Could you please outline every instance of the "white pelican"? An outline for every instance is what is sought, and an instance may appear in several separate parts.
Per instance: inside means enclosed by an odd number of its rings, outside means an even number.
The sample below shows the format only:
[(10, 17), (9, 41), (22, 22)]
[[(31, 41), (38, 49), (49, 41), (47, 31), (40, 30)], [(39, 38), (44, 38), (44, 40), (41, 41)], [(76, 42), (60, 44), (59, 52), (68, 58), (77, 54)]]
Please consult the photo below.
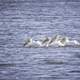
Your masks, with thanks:
[(49, 42), (49, 46), (63, 46), (63, 45), (60, 41), (64, 38), (60, 35), (56, 35), (50, 39)]
[(71, 40), (67, 37), (63, 37), (62, 39), (58, 41), (59, 46), (61, 46), (72, 45), (75, 46), (73, 45), (78, 46), (80, 45), (80, 43), (76, 40)]
[(70, 45), (75, 46), (73, 45), (77, 46), (80, 46), (80, 42), (76, 40), (69, 40), (68, 42), (67, 40), (67, 45)]
[(61, 37), (63, 38), (58, 41), (59, 46), (66, 46), (69, 41), (69, 38), (67, 37)]
[(47, 45), (49, 40), (48, 37), (45, 37), (41, 40), (32, 40), (32, 38), (27, 38), (24, 44), (25, 47), (47, 47), (45, 46), (49, 47)]
[(32, 43), (32, 39), (31, 38), (27, 38), (25, 41), (24, 46), (27, 47), (31, 47)]
[(33, 41), (32, 38), (27, 38), (24, 44), (25, 47), (40, 47), (41, 45), (41, 43), (37, 41)]
[(48, 43), (50, 39), (49, 37), (45, 36), (45, 37), (37, 42), (40, 43), (42, 47), (43, 46), (48, 47), (50, 45)]

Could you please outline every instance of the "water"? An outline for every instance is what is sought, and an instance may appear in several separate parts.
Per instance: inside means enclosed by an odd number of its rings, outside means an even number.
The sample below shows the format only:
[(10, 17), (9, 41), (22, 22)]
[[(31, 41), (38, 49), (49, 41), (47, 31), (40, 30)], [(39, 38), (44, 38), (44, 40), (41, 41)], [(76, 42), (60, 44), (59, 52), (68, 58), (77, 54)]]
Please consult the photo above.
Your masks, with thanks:
[(67, 36), (71, 38), (72, 39), (80, 40), (80, 2), (77, 0), (75, 3), (75, 0), (74, 1), (74, 2), (66, 0), (60, 2), (57, 0), (58, 1), (52, 0), (41, 0), (43, 1), (37, 0), (4, 0), (0, 0), (0, 80), (80, 80), (80, 48), (78, 47), (59, 47), (51, 48), (53, 47), (43, 48), (27, 48), (23, 47), (24, 39), (29, 36), (35, 38), (33, 39), (38, 38), (42, 35), (53, 36), (54, 34), (58, 34)]

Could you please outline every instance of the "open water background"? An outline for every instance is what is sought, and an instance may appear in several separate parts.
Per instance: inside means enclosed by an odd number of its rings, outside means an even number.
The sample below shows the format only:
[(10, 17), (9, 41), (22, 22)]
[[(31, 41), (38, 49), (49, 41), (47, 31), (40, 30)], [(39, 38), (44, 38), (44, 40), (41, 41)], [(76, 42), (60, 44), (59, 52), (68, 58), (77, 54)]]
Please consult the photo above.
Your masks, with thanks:
[(60, 34), (63, 35), (68, 36), (73, 39), (76, 39), (80, 41), (80, 1), (78, 0), (0, 0), (0, 80), (80, 80), (80, 48), (78, 47), (60, 47), (50, 48), (52, 47), (46, 48), (27, 48), (23, 47), (23, 43), (25, 38), (29, 36), (33, 37), (34, 39), (37, 38), (42, 35), (52, 36), (56, 34)]

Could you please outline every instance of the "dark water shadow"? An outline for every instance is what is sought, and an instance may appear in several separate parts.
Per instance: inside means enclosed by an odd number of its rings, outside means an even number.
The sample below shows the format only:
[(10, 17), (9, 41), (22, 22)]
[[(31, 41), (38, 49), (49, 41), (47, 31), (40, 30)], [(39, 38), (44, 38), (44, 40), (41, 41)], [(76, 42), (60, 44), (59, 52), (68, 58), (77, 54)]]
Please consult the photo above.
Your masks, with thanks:
[(70, 71), (68, 72), (70, 73), (80, 73), (80, 70), (72, 70)]
[(45, 64), (55, 65), (59, 65), (66, 64), (68, 63), (62, 60), (56, 60), (52, 59), (54, 60), (45, 60)]
[(0, 68), (3, 67), (12, 67), (16, 66), (16, 64), (10, 63), (2, 63), (1, 65), (0, 63)]

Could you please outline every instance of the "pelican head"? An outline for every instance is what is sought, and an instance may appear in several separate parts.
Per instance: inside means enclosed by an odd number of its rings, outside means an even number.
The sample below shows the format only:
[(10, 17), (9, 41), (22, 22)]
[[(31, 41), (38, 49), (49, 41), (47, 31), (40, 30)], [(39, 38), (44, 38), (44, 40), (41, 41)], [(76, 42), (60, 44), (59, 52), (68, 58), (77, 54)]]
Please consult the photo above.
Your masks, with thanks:
[(25, 41), (24, 46), (28, 45), (28, 44), (32, 43), (32, 39), (31, 38), (27, 38)]
[(42, 44), (43, 44), (49, 41), (49, 38), (46, 36), (41, 40)]
[(57, 37), (57, 35), (54, 36), (50, 39), (49, 44), (53, 43), (55, 41)]
[(63, 37), (60, 41), (63, 43), (65, 43), (69, 41), (70, 40), (66, 37)]
[(54, 41), (58, 41), (62, 39), (62, 36), (60, 35), (56, 35), (52, 37), (51, 41), (53, 42)]
[(59, 43), (62, 38), (62, 36), (60, 35), (54, 35), (56, 36), (52, 36), (49, 40), (48, 44), (50, 45), (48, 46), (51, 46)]
[(59, 46), (66, 46), (66, 45), (69, 41), (68, 37), (62, 37), (61, 40), (57, 41), (59, 42)]

